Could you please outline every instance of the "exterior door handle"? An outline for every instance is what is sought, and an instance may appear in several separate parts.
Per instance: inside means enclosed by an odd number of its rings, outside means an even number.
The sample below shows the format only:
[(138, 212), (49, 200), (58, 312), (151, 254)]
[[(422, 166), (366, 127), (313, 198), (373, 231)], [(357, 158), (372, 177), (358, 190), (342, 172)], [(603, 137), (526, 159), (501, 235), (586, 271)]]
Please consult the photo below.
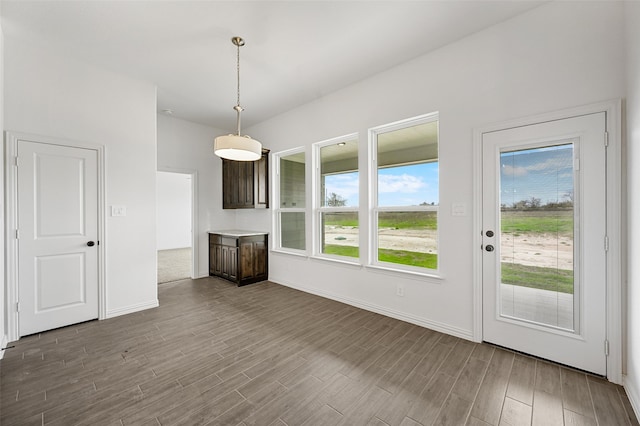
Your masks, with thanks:
[(92, 247), (96, 244), (95, 243), (94, 241), (88, 241), (86, 244), (87, 246)]
[(490, 252), (494, 251), (494, 246), (492, 245), (488, 245), (485, 247), (486, 251)]

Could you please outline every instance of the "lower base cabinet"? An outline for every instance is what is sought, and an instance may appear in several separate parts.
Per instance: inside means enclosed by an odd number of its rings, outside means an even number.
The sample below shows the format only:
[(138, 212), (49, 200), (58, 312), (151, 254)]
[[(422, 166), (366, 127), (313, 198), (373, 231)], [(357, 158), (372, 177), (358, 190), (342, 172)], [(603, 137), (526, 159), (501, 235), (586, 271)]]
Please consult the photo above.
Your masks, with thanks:
[(261, 281), (268, 279), (268, 261), (267, 256), (268, 234), (257, 234), (235, 236), (226, 234), (209, 233), (209, 275), (223, 278), (233, 282), (240, 286)]

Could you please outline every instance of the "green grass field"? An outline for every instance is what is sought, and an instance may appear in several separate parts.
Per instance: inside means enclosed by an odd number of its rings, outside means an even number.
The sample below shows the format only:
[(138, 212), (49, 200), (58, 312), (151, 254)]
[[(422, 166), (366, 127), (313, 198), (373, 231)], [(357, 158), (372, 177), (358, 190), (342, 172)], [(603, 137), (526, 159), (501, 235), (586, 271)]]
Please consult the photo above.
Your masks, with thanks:
[(573, 271), (522, 265), (518, 264), (505, 263), (503, 262), (501, 266), (502, 283), (565, 293), (573, 294)]
[[(379, 214), (379, 228), (409, 229), (415, 229), (420, 230), (424, 229), (437, 230), (437, 212), (384, 212)], [(328, 213), (323, 215), (325, 226), (354, 227), (358, 227), (358, 217), (356, 213), (338, 212), (340, 213)]]
[[(555, 234), (569, 236), (574, 234), (573, 211), (568, 209), (549, 211), (545, 210), (523, 211), (502, 211), (501, 216), (501, 229), (502, 233), (523, 234)], [(502, 263), (501, 269), (502, 283), (573, 294), (573, 271), (506, 263)]]
[(574, 225), (573, 222), (573, 211), (569, 210), (548, 211), (544, 210), (534, 211), (507, 211), (501, 212), (501, 229), (503, 233), (527, 233), (532, 234), (549, 233), (572, 234)]
[[(422, 267), (432, 269), (437, 269), (437, 254), (415, 252), (402, 250), (382, 249), (378, 249), (378, 257), (380, 261)], [(325, 245), (324, 250), (324, 254), (329, 254), (359, 258), (359, 248), (352, 246), (329, 245)]]
[(385, 212), (379, 214), (378, 223), (379, 228), (410, 229), (423, 230), (421, 229), (436, 230), (437, 228), (437, 212), (408, 212), (404, 213), (396, 212)]
[(359, 256), (359, 247), (355, 246), (349, 246), (333, 245), (325, 244), (324, 249), (324, 253), (327, 254), (338, 255), (342, 256), (358, 258)]
[(436, 254), (387, 249), (378, 249), (378, 258), (380, 261), (426, 268), (431, 269), (437, 269), (437, 256)]
[(358, 217), (356, 213), (346, 213), (340, 212), (342, 213), (328, 213), (323, 215), (324, 223), (325, 226), (348, 227), (359, 227)]
[[(546, 210), (518, 211), (505, 210), (501, 214), (501, 232), (518, 233), (554, 233), (573, 234), (573, 210), (556, 210), (552, 211)], [(422, 229), (437, 230), (437, 212), (384, 212), (379, 214), (379, 228), (408, 229)], [(341, 212), (324, 214), (324, 225), (329, 226), (358, 227), (358, 217), (356, 213), (350, 213)]]

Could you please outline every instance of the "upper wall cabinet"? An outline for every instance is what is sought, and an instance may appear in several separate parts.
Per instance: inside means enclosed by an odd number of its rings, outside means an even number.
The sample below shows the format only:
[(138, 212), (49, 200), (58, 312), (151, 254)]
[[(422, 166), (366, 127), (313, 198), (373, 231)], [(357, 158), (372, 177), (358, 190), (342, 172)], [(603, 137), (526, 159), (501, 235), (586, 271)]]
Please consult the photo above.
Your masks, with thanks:
[(269, 174), (268, 161), (269, 150), (263, 149), (261, 158), (253, 162), (225, 160), (223, 158), (223, 209), (254, 208), (269, 208), (269, 193), (268, 178)]
[(269, 208), (269, 175), (268, 158), (269, 150), (263, 148), (262, 156), (260, 159), (254, 162), (254, 180), (255, 208)]

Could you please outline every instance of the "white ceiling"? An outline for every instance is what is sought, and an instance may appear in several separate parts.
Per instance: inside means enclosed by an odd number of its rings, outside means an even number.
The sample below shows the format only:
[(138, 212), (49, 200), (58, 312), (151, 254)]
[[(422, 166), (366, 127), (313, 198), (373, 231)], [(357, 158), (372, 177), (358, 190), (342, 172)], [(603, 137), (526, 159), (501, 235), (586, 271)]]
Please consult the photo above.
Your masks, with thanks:
[(243, 114), (243, 126), (247, 127), (402, 63), (540, 5), (541, 1), (247, 1), (189, 1), (185, 0), (123, 1), (57, 1), (1, 0), (2, 28), (7, 39), (18, 38), (53, 49), (105, 68), (155, 83), (158, 87), (158, 110), (171, 109), (176, 117), (224, 129), (235, 130), (236, 72), (236, 49), (230, 40), (232, 36), (243, 36), (247, 45), (241, 49), (241, 104), (246, 110)]

